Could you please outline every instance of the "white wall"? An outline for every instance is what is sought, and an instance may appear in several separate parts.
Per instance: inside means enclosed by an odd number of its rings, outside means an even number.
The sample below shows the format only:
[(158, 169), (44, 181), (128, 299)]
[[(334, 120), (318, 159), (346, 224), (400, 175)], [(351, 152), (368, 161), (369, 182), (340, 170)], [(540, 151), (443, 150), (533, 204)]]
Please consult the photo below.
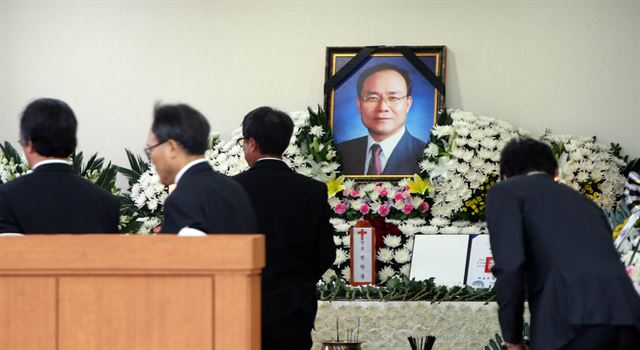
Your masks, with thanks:
[(640, 1), (526, 1), (472, 1), (468, 2), (396, 1), (201, 1), (197, 2), (109, 1), (0, 1), (0, 140), (17, 140), (19, 113), (30, 100), (44, 96), (59, 97), (70, 104), (78, 116), (80, 149), (100, 154), (125, 166), (124, 147), (141, 152), (149, 126), (154, 101), (183, 101), (193, 105), (208, 117), (213, 129), (227, 136), (249, 110), (265, 103), (291, 112), (322, 103), (326, 46), (401, 45), (447, 45), (447, 106), (503, 119), (538, 134), (548, 127), (557, 132), (588, 136), (597, 135), (603, 142), (619, 141), (627, 153), (640, 157)]

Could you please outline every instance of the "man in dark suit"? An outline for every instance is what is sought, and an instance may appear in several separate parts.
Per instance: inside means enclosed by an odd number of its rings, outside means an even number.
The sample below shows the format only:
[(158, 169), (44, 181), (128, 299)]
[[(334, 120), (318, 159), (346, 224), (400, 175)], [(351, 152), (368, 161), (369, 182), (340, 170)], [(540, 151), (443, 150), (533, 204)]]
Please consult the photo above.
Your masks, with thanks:
[(362, 122), (368, 130), (369, 135), (337, 144), (337, 148), (343, 160), (343, 173), (359, 175), (404, 175), (413, 174), (419, 172), (418, 161), (422, 157), (426, 143), (411, 135), (406, 128), (406, 119), (412, 103), (412, 86), (410, 77), (406, 71), (390, 64), (380, 64), (367, 69), (360, 76), (357, 82), (358, 98), (356, 102), (360, 113)]
[(246, 190), (257, 213), (258, 221), (258, 231), (266, 234), (266, 266), (262, 276), (262, 349), (309, 349), (312, 344), (310, 333), (314, 323), (317, 307), (315, 288), (317, 282), (334, 261), (336, 250), (333, 240), (333, 228), (329, 221), (330, 210), (327, 200), (327, 189), (325, 184), (294, 172), (282, 160), (282, 155), (289, 144), (293, 129), (293, 122), (287, 114), (267, 107), (260, 107), (247, 114), (242, 122), (244, 155), (251, 169), (234, 177)]
[(557, 170), (557, 163), (549, 146), (533, 139), (516, 139), (507, 144), (501, 154), (500, 167), (502, 181), (489, 191), (487, 201), (487, 219), (495, 265), (492, 272), (497, 279), (495, 286), (499, 308), (499, 318), (507, 349), (524, 349), (522, 334), (523, 318), (523, 305), (526, 293), (531, 314), (531, 349), (548, 350), (560, 349), (601, 350), (640, 349), (640, 300), (613, 245), (610, 226), (601, 209), (591, 201), (576, 191), (553, 180)]
[(0, 233), (42, 234), (47, 233), (118, 233), (119, 213), (119, 202), (116, 197), (96, 185), (74, 173), (68, 158), (74, 151), (77, 143), (76, 136), (77, 123), (74, 113), (65, 102), (53, 99), (43, 98), (30, 103), (22, 114), (20, 122), (20, 141), (26, 158), (32, 172), (0, 186)]
[(169, 195), (164, 204), (164, 218), (161, 229), (161, 233), (177, 233), (184, 228), (192, 228), (207, 233), (257, 233), (255, 215), (247, 194), (239, 184), (230, 178), (214, 171), (204, 157), (207, 147), (210, 128), (206, 119), (200, 112), (185, 104), (176, 105), (159, 105), (155, 107), (153, 124), (149, 135), (145, 152), (155, 167), (162, 183), (166, 185), (176, 184), (175, 190)]

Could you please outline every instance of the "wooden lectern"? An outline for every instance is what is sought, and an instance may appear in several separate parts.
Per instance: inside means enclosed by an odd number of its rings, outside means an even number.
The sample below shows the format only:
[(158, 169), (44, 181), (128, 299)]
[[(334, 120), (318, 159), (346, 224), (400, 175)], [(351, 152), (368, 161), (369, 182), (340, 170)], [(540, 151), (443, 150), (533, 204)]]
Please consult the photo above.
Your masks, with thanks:
[(263, 235), (211, 235), (206, 237), (96, 235), (30, 235), (22, 237), (0, 237), (0, 350), (207, 350), (260, 349), (260, 273), (265, 264), (265, 244)]

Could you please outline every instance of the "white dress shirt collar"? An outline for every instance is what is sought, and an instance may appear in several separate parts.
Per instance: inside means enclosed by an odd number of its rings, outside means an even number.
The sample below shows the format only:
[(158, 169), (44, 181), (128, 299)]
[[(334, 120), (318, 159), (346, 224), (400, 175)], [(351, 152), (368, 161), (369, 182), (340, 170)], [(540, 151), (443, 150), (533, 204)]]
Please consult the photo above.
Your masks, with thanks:
[(375, 144), (379, 144), (382, 150), (380, 157), (381, 163), (381, 171), (383, 171), (386, 166), (387, 161), (391, 154), (406, 132), (406, 128), (403, 128), (402, 130), (384, 140), (380, 142), (376, 142), (368, 133), (367, 139), (366, 158), (364, 172), (363, 174), (366, 174), (368, 170), (371, 157), (371, 146)]
[(183, 167), (176, 175), (174, 183), (177, 185), (181, 177), (192, 167), (198, 164), (205, 162), (207, 162), (207, 160), (203, 158), (202, 158), (190, 162)]
[(66, 160), (58, 159), (50, 159), (48, 160), (44, 160), (37, 163), (32, 166), (31, 170), (35, 170), (38, 167), (49, 164), (60, 164), (71, 165), (70, 161)]

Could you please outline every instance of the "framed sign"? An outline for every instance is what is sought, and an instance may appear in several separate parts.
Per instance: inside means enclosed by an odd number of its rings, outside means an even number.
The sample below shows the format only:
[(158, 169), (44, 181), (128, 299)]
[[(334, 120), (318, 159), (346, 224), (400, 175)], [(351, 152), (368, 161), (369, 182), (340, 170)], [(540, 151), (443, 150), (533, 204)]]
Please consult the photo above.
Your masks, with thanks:
[(376, 253), (375, 242), (376, 244), (375, 230), (368, 221), (360, 220), (356, 224), (350, 231), (351, 248), (350, 285), (375, 285), (376, 279)]
[(495, 282), (495, 278), (492, 273), (491, 270), (494, 264), (490, 246), (489, 235), (480, 235), (477, 234), (469, 236), (467, 266), (465, 276), (465, 284), (475, 288), (491, 288)]
[(436, 284), (451, 286), (458, 286), (463, 285), (467, 253), (468, 239), (467, 235), (450, 235), (441, 234), (437, 235), (415, 235), (414, 240), (414, 244), (410, 272), (410, 278), (414, 278), (417, 280), (425, 280), (433, 277)]
[(429, 140), (431, 129), (435, 123), (438, 110), (444, 107), (444, 88), (446, 53), (446, 46), (432, 46), (410, 47), (399, 46), (395, 47), (327, 47), (327, 58), (325, 92), (325, 108), (329, 117), (337, 150), (342, 160), (342, 172), (349, 177), (366, 180), (407, 177), (419, 172), (418, 163)]

